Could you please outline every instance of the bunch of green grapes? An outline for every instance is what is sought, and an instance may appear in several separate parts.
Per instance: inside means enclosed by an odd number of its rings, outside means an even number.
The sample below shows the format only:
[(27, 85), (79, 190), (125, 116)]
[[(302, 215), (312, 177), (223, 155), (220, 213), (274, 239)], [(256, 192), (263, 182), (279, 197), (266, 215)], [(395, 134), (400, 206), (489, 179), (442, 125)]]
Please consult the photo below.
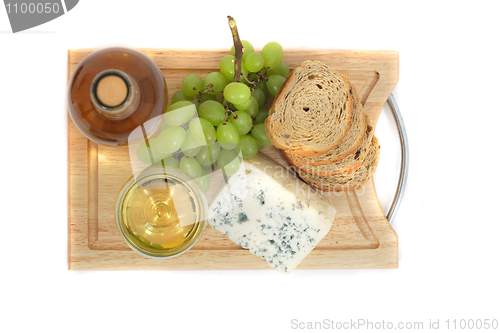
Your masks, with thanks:
[[(260, 52), (255, 51), (253, 45), (242, 39), (243, 49), (240, 80), (234, 82), (236, 57), (233, 45), (231, 52), (220, 60), (218, 72), (211, 72), (203, 78), (195, 74), (188, 75), (183, 79), (181, 90), (173, 94), (170, 107), (166, 111), (160, 134), (138, 149), (138, 159), (145, 163), (151, 164), (151, 155), (154, 155), (153, 162), (162, 159), (166, 165), (181, 169), (197, 181), (205, 193), (209, 187), (207, 172), (218, 166), (226, 175), (233, 175), (240, 167), (240, 156), (245, 159), (252, 159), (263, 147), (272, 145), (264, 129), (264, 123), (270, 112), (263, 107), (276, 96), (290, 72), (289, 67), (282, 61), (283, 49), (280, 44), (273, 42), (266, 44)], [(197, 111), (199, 118), (193, 118)]]

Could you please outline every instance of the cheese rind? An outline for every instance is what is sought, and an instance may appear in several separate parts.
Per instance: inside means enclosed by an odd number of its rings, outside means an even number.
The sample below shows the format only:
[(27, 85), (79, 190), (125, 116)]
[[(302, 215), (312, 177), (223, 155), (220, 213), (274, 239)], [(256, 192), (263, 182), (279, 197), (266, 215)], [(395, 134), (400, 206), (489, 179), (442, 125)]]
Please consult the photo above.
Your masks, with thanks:
[(314, 248), (330, 230), (336, 211), (329, 201), (298, 179), (290, 172), (260, 152), (253, 160), (244, 160), (244, 167), (246, 171), (246, 177), (232, 177), (213, 201), (209, 209), (211, 215), (215, 217), (208, 220), (209, 224), (215, 229), (226, 235), (230, 240), (248, 250), (253, 254), (265, 260), (268, 265), (277, 270), (284, 273), (290, 273)]

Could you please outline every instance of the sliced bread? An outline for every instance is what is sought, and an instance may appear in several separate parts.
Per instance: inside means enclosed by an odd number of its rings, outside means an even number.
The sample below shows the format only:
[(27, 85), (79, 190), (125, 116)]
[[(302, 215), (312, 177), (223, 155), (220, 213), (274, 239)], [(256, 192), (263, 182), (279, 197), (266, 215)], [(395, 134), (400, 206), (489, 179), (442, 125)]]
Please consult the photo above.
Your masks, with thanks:
[(356, 91), (355, 87), (352, 85), (350, 80), (347, 77), (346, 80), (349, 84), (353, 95), (353, 120), (349, 131), (346, 136), (339, 145), (324, 154), (308, 157), (299, 156), (287, 151), (284, 152), (288, 159), (295, 164), (301, 163), (309, 165), (324, 165), (339, 161), (356, 151), (356, 150), (362, 143), (364, 139), (367, 126), (372, 126), (370, 117), (366, 113), (362, 112), (363, 108)]
[(349, 135), (337, 146), (325, 154), (309, 157), (298, 156), (287, 151), (282, 151), (291, 164), (296, 165), (318, 166), (331, 164), (342, 160), (356, 152), (368, 138), (368, 145), (371, 137), (367, 137), (367, 133), (373, 132), (373, 128), (371, 122), (371, 117), (363, 111), (356, 115), (350, 132), (356, 132), (356, 137), (360, 131), (361, 136), (361, 140), (354, 139)]
[(313, 187), (323, 191), (342, 191), (358, 189), (364, 185), (375, 171), (378, 164), (380, 151), (380, 146), (376, 137), (373, 137), (366, 157), (361, 165), (354, 173), (350, 174), (339, 175), (328, 177), (323, 177), (309, 174), (300, 170), (296, 170), (299, 177)]
[(275, 99), (265, 123), (266, 133), (270, 140), (276, 147), (297, 155), (306, 157), (324, 154), (340, 144), (350, 130), (353, 116), (353, 97), (349, 82), (338, 72), (319, 61), (305, 61), (290, 74)]
[(370, 124), (365, 129), (363, 140), (361, 144), (354, 152), (340, 160), (329, 164), (312, 165), (307, 162), (305, 163), (292, 159), (288, 153), (284, 151), (283, 152), (290, 164), (301, 171), (314, 175), (326, 177), (343, 174), (348, 174), (352, 173), (360, 167), (368, 153), (374, 132), (374, 128), (371, 125), (371, 118), (364, 112), (362, 112), (365, 116), (366, 121)]

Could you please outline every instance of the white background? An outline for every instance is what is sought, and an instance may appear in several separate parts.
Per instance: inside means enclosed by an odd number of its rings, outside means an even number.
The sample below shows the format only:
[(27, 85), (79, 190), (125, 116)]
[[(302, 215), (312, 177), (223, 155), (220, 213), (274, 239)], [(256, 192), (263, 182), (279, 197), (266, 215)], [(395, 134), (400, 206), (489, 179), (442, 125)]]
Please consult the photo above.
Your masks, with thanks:
[[(453, 2), (421, 1), (417, 2), (303, 1), (290, 2), (256, 1), (155, 1), (85, 0), (63, 17), (21, 33), (12, 34), (4, 8), (0, 8), (0, 128), (2, 185), (0, 189), (1, 250), (0, 301), (6, 308), (0, 312), (2, 331), (101, 332), (285, 332), (292, 331), (291, 320), (308, 321), (365, 319), (373, 321), (421, 321), (438, 320), (443, 331), (446, 319), (500, 319), (499, 264), (499, 178), (498, 149), (500, 53), (498, 49), (498, 10), (495, 1)], [(399, 236), (399, 269), (389, 270), (298, 270), (287, 276), (271, 271), (119, 272), (80, 272), (67, 270), (66, 108), (65, 101), (67, 49), (112, 46), (178, 48), (229, 48), (232, 42), (225, 15), (235, 16), (242, 37), (259, 49), (269, 41), (278, 41), (284, 48), (398, 50), (400, 55), (400, 78), (394, 93), (403, 114), (410, 141), (410, 176), (406, 195), (393, 225)], [(376, 132), (382, 144), (381, 164), (375, 176), (384, 208), (388, 207), (398, 175), (398, 141), (389, 112), (385, 109)]]

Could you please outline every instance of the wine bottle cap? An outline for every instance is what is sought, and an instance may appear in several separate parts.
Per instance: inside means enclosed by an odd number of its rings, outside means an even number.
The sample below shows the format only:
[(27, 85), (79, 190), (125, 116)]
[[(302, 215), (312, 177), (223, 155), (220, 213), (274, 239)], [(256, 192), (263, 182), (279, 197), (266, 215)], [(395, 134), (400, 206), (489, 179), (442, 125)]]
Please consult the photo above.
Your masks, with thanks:
[(123, 103), (126, 99), (128, 94), (128, 88), (127, 84), (121, 76), (115, 75), (106, 75), (99, 80), (96, 87), (96, 95), (101, 103), (108, 107), (116, 107)]

